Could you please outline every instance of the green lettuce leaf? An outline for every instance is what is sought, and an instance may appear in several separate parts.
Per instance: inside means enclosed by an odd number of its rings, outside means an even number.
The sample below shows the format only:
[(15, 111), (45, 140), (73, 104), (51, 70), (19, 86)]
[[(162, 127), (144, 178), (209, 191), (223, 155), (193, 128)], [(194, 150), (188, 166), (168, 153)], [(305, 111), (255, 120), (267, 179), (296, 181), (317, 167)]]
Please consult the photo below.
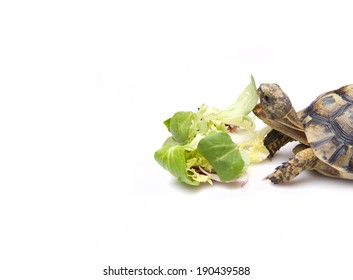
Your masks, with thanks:
[(155, 152), (154, 158), (161, 166), (167, 170), (181, 182), (191, 185), (198, 185), (201, 183), (191, 178), (193, 176), (189, 176), (186, 163), (185, 152), (185, 147), (176, 141), (175, 141), (173, 137), (169, 137), (164, 144), (161, 149)]
[(175, 140), (180, 143), (184, 143), (188, 140), (192, 122), (194, 118), (194, 113), (190, 111), (182, 111), (174, 114), (174, 115), (169, 121), (169, 129)]
[(209, 162), (213, 167), (217, 173), (220, 179), (225, 182), (230, 181), (239, 176), (242, 172), (245, 166), (245, 162), (242, 157), (238, 147), (232, 140), (228, 134), (224, 132), (218, 132), (209, 135), (200, 140), (198, 144), (197, 149)]
[(216, 115), (216, 118), (226, 124), (248, 128), (254, 128), (254, 123), (253, 119), (247, 115), (251, 112), (258, 102), (258, 96), (256, 93), (256, 85), (253, 76), (251, 76), (251, 80), (247, 87), (243, 91), (238, 97), (236, 101), (230, 106)]
[(165, 142), (162, 147), (162, 148), (155, 152), (154, 158), (161, 166), (167, 170), (181, 182), (191, 185), (197, 186), (201, 183), (208, 182), (212, 184), (211, 177), (199, 171), (200, 167), (209, 172), (213, 170), (212, 166), (209, 163), (196, 149), (198, 141), (196, 138), (200, 139), (200, 137), (195, 137), (196, 141), (191, 144), (183, 145), (177, 142), (173, 137), (169, 137)]

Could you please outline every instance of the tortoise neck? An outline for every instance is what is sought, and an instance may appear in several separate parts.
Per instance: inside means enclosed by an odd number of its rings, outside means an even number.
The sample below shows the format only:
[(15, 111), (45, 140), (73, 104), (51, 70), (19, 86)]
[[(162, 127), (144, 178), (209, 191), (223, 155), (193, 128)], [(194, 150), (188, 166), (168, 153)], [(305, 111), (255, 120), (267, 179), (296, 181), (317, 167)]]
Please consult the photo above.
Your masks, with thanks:
[(261, 105), (259, 103), (253, 110), (254, 114), (262, 120), (266, 124), (272, 128), (302, 143), (302, 144), (309, 145), (308, 141), (305, 134), (303, 125), (293, 107), (290, 110), (283, 118), (279, 119), (272, 119), (267, 117), (263, 110)]
[(273, 120), (269, 122), (272, 124), (268, 124), (271, 126), (275, 129), (292, 138), (302, 143), (302, 144), (309, 145), (307, 138), (305, 134), (303, 125), (301, 121), (300, 121), (296, 112), (293, 108), (292, 108), (285, 117), (279, 120)]

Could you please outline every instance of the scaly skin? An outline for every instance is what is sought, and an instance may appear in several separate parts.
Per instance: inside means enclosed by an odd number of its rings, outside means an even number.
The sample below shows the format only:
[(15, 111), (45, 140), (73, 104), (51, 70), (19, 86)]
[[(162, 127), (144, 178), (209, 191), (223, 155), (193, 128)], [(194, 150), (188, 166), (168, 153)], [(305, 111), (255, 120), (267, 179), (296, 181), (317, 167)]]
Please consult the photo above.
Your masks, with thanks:
[(294, 139), (274, 129), (267, 134), (264, 140), (264, 144), (267, 149), (268, 149), (269, 153), (269, 154), (268, 158), (271, 159), (280, 148), (292, 141), (294, 141)]
[(279, 184), (291, 181), (294, 178), (302, 172), (307, 169), (312, 169), (318, 160), (318, 158), (314, 155), (313, 151), (310, 147), (297, 152), (294, 158), (289, 159), (288, 161), (277, 167), (275, 171), (271, 174), (264, 178), (264, 180), (268, 179), (275, 184)]

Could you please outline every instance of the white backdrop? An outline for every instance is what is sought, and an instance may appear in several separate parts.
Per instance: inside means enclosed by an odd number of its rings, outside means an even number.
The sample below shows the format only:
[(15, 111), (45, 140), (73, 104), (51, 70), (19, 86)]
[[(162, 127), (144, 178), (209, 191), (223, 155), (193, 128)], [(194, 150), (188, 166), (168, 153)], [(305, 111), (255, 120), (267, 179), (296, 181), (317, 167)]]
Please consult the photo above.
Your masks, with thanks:
[[(233, 103), (253, 73), (257, 84), (276, 81), (291, 98), (293, 104), (298, 110), (308, 105), (318, 94), (353, 82), (352, 17), (349, 5), (342, 1), (332, 3), (303, 1), (287, 3), (283, 1), (5, 1), (0, 4), (0, 130), (1, 134), (0, 173), (0, 279), (119, 279), (112, 276), (102, 276), (106, 267), (153, 268), (186, 268), (190, 275), (178, 278), (193, 279), (198, 266), (249, 266), (252, 273), (245, 279), (352, 279), (351, 263), (353, 227), (351, 220), (353, 209), (353, 182), (326, 178), (307, 172), (285, 186), (275, 186), (261, 179), (291, 155), (292, 144), (282, 150), (274, 160), (250, 167), (250, 183), (244, 188), (234, 185), (216, 184), (196, 188), (180, 184), (154, 161), (153, 154), (161, 146), (168, 134), (162, 122), (178, 110), (194, 110), (203, 103), (223, 108)], [(199, 276), (203, 279), (229, 279), (233, 276)], [(128, 279), (145, 279), (138, 275)]]

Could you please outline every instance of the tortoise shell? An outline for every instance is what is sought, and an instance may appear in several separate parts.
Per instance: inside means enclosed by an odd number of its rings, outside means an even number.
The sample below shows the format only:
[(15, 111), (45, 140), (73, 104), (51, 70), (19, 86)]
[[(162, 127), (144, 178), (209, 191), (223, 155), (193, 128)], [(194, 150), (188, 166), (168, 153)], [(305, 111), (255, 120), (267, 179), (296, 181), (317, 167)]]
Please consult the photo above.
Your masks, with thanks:
[(348, 85), (332, 91), (322, 94), (315, 100), (311, 104), (305, 111), (301, 119), (303, 123), (305, 132), (309, 143), (313, 150), (315, 155), (323, 162), (339, 171), (341, 177), (353, 177), (353, 85)]

